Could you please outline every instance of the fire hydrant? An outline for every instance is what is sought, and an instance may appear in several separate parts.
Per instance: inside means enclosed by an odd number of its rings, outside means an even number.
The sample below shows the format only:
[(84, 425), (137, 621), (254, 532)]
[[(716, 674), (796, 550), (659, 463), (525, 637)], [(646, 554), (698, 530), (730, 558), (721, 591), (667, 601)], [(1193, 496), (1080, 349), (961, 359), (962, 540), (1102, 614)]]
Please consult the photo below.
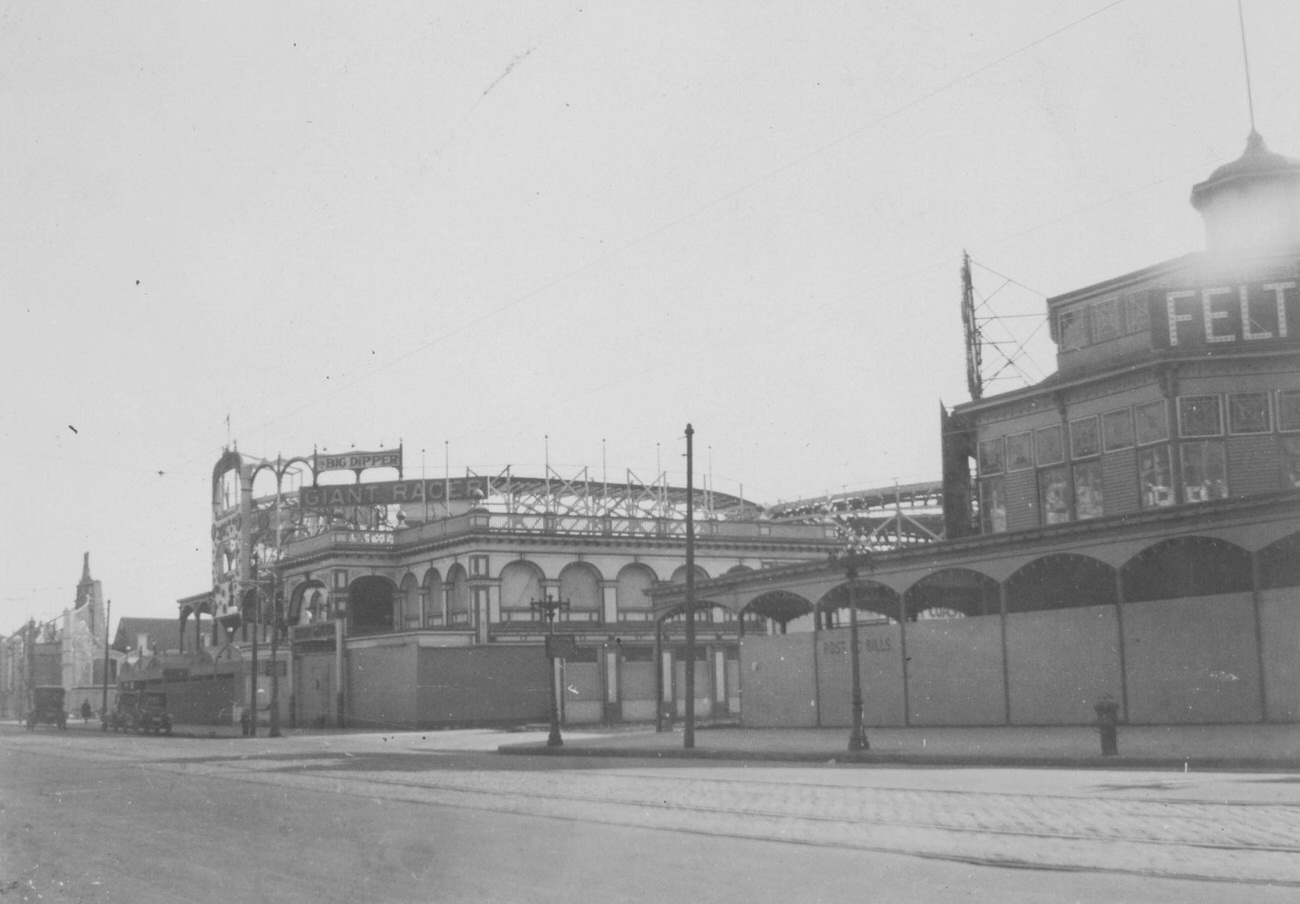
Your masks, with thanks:
[(1119, 703), (1107, 694), (1093, 706), (1097, 717), (1095, 723), (1100, 734), (1102, 756), (1118, 756), (1117, 737), (1117, 732), (1119, 721)]

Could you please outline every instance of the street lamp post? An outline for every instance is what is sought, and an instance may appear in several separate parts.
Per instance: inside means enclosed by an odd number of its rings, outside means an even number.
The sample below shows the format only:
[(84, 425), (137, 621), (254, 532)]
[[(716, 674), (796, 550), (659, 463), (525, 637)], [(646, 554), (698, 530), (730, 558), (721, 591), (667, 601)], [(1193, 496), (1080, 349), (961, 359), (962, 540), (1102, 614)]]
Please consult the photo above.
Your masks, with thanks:
[(862, 537), (855, 533), (845, 535), (845, 544), (842, 551), (832, 555), (832, 561), (845, 569), (847, 579), (850, 615), (850, 651), (852, 698), (852, 725), (848, 745), (850, 752), (870, 749), (863, 722), (864, 707), (861, 681), (856, 584), (860, 569), (869, 569), (871, 564), (870, 551)]
[(102, 731), (107, 732), (108, 728), (108, 689), (110, 665), (110, 643), (109, 624), (111, 620), (111, 599), (106, 606), (105, 626), (104, 630), (105, 646), (103, 669), (103, 677), (101, 719)]
[(530, 599), (529, 607), (538, 612), (548, 623), (548, 629), (546, 645), (546, 653), (549, 666), (549, 674), (548, 678), (550, 710), (550, 724), (547, 747), (558, 747), (563, 745), (559, 725), (558, 699), (556, 689), (555, 663), (556, 657), (554, 623), (558, 611), (568, 611), (570, 607), (570, 600), (554, 598), (545, 593), (541, 599)]
[(268, 736), (272, 738), (281, 737), (279, 712), (278, 650), (280, 633), (283, 625), (282, 614), (275, 572), (273, 570), (270, 577), (272, 618), (271, 663), (271, 706)]

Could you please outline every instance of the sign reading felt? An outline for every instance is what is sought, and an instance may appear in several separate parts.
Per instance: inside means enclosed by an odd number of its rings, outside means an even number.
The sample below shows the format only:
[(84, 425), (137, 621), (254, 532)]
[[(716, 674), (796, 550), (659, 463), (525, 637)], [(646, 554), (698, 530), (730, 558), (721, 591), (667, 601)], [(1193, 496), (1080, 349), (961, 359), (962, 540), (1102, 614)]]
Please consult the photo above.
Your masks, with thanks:
[(1171, 290), (1156, 294), (1152, 320), (1152, 343), (1158, 347), (1207, 349), (1259, 342), (1298, 342), (1300, 325), (1300, 293), (1296, 279), (1281, 279), (1271, 281)]

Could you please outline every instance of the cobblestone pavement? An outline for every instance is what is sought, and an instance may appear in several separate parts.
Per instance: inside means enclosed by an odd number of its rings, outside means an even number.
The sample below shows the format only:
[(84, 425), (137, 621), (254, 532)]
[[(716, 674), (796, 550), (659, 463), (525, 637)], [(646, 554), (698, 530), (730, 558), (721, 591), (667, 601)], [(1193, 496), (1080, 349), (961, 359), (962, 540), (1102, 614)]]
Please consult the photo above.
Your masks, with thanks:
[[(1247, 790), (1225, 794), (1225, 779), (1212, 776), (1202, 785), (1127, 773), (1090, 773), (1086, 787), (1049, 773), (1027, 773), (1023, 791), (1016, 787), (1017, 770), (1005, 770), (984, 782), (982, 770), (913, 770), (794, 766), (774, 767), (614, 764), (610, 761), (510, 758), (509, 768), (492, 768), (450, 743), (445, 751), (373, 736), (344, 739), (288, 739), (255, 743), (161, 740), (113, 747), (107, 753), (144, 768), (265, 783), (279, 787), (654, 829), (896, 853), (1007, 866), (1103, 871), (1172, 878), (1300, 885), (1300, 799), (1293, 776), (1249, 775)], [(59, 755), (81, 755), (70, 744)], [(1177, 792), (1177, 799), (1162, 798), (1167, 787)]]

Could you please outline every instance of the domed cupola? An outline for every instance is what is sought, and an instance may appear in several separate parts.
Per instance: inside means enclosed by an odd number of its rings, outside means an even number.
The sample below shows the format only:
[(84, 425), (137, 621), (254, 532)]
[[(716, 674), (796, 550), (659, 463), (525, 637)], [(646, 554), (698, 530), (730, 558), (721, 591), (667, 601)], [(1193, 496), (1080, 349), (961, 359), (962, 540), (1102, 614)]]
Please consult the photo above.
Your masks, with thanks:
[(1205, 226), (1207, 249), (1212, 252), (1237, 252), (1286, 246), (1300, 246), (1300, 162), (1270, 151), (1257, 131), (1251, 130), (1243, 156), (1214, 170), (1208, 179), (1194, 186), (1191, 195), (1191, 204), (1202, 215)]

